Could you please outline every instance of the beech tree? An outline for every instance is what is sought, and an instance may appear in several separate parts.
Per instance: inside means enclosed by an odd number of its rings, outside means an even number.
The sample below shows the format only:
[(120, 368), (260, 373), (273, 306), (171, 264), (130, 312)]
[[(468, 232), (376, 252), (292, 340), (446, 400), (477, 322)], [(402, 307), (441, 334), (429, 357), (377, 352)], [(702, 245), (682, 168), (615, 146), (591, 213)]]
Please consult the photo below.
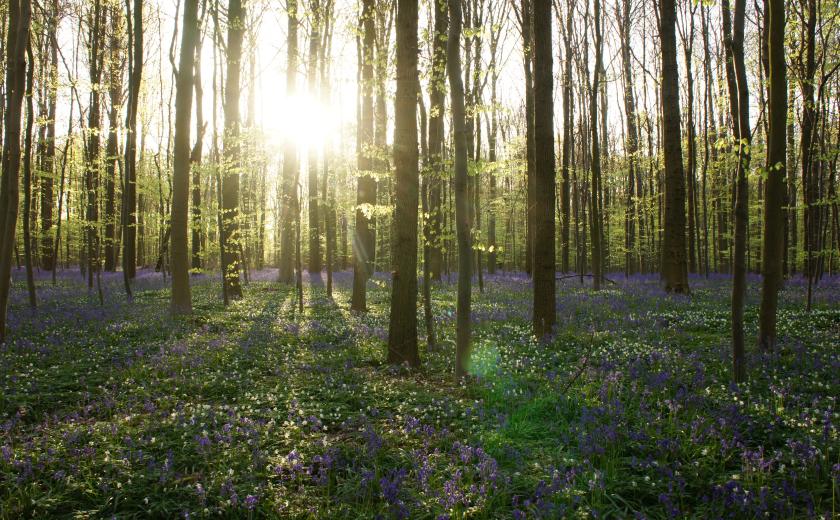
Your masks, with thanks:
[(31, 6), (29, 0), (11, 0), (9, 4), (6, 49), (4, 127), (2, 165), (2, 182), (0, 186), (0, 343), (5, 342), (6, 318), (11, 280), (11, 268), (14, 249), (19, 199), (19, 172), (21, 160), (21, 132), (22, 106), (25, 90), (26, 62), (26, 50), (29, 45), (30, 36)]
[(685, 216), (685, 178), (682, 159), (679, 95), (676, 43), (676, 4), (674, 0), (659, 0), (659, 28), (661, 44), (661, 70), (660, 89), (662, 101), (662, 120), (665, 188), (664, 229), (663, 233), (661, 273), (667, 292), (687, 293), (689, 289), (687, 276)]
[(535, 334), (542, 337), (552, 332), (556, 319), (555, 286), (555, 178), (553, 113), (552, 21), (550, 0), (533, 0), (534, 28), (534, 75), (535, 91), (534, 95), (535, 185), (535, 222), (533, 276), (534, 298), (533, 325)]
[(189, 224), (190, 172), (190, 132), (193, 98), (195, 51), (199, 37), (198, 14), (198, 0), (185, 0), (183, 18), (179, 64), (176, 83), (174, 157), (171, 228), (172, 285), (171, 310), (174, 315), (190, 314), (192, 310), (191, 294), (189, 279), (189, 250), (188, 246)]
[(394, 142), (395, 186), (396, 195), (395, 199), (393, 257), (392, 290), (388, 342), (388, 363), (407, 363), (413, 367), (420, 364), (417, 345), (417, 311), (418, 200), (419, 186), (417, 119), (418, 8), (418, 0), (399, 0), (397, 4), (396, 23), (396, 54), (397, 86), (394, 109), (395, 119)]
[(762, 350), (771, 351), (776, 349), (776, 318), (778, 302), (778, 294), (782, 281), (782, 266), (784, 255), (784, 234), (778, 232), (786, 222), (783, 207), (786, 197), (786, 181), (788, 108), (786, 67), (784, 51), (785, 7), (783, 0), (768, 0), (766, 37), (769, 72), (768, 96), (769, 102), (769, 128), (766, 170), (765, 196), (762, 259), (762, 291), (759, 318), (759, 331), (758, 344)]
[(241, 298), (239, 245), (240, 241), (239, 228), (239, 193), (241, 160), (240, 153), (240, 110), (239, 106), (242, 47), (245, 18), (245, 11), (242, 0), (230, 0), (228, 6), (227, 70), (225, 79), (224, 126), (224, 164), (222, 180), (222, 212), (221, 241), (223, 245), (222, 263), (224, 291), (227, 299)]

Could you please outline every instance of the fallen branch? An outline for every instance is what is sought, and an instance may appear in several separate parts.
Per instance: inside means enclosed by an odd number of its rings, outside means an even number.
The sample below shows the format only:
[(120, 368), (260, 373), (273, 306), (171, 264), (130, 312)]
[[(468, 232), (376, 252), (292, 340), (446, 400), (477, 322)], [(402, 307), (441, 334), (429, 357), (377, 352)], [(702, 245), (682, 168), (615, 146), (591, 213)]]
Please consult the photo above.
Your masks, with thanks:
[(594, 333), (591, 338), (588, 350), (582, 361), (581, 365), (573, 376), (566, 384), (561, 391), (562, 394), (565, 394), (574, 383), (585, 370), (588, 366), (590, 357), (594, 348)]
[[(571, 278), (586, 277), (592, 278), (594, 276), (591, 274), (586, 274), (582, 275), (578, 274), (573, 274), (575, 275), (566, 275), (557, 277), (556, 280), (562, 280)], [(602, 279), (615, 285), (619, 285), (614, 281), (602, 275)]]

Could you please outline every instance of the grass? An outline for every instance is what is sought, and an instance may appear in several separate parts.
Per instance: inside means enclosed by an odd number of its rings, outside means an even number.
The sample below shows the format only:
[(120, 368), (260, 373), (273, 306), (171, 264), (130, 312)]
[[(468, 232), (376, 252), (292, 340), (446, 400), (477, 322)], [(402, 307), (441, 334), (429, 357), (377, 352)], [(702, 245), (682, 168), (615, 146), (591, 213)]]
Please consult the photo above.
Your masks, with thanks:
[[(380, 275), (369, 284), (369, 314), (349, 312), (350, 274), (338, 273), (335, 300), (327, 299), (319, 278), (305, 282), (305, 312), (297, 314), (292, 289), (273, 282), (273, 272), (255, 272), (242, 300), (223, 308), (216, 279), (193, 277), (194, 317), (174, 320), (168, 316), (168, 289), (158, 273), (140, 272), (134, 303), (125, 302), (119, 275), (105, 275), (106, 306), (100, 306), (75, 273), (61, 273), (56, 287), (39, 277), (39, 311), (28, 310), (20, 274), (16, 273), (10, 316), (10, 341), (0, 349), (0, 518), (288, 517), (293, 518), (538, 518), (579, 517), (701, 518), (830, 517), (838, 515), (838, 397), (840, 390), (840, 278), (824, 279), (817, 292), (814, 312), (803, 311), (803, 281), (793, 278), (783, 290), (779, 315), (780, 350), (771, 356), (750, 352), (750, 381), (738, 388), (729, 384), (729, 281), (726, 277), (692, 278), (692, 297), (663, 295), (655, 277), (637, 275), (595, 294), (572, 278), (559, 283), (557, 335), (541, 343), (529, 336), (530, 286), (522, 275), (487, 276), (485, 293), (474, 292), (472, 381), (457, 386), (453, 381), (455, 288), (451, 283), (435, 284), (432, 297), (441, 349), (422, 353), (423, 366), (416, 371), (384, 365), (389, 281)], [(750, 279), (746, 337), (755, 337), (758, 279)]]

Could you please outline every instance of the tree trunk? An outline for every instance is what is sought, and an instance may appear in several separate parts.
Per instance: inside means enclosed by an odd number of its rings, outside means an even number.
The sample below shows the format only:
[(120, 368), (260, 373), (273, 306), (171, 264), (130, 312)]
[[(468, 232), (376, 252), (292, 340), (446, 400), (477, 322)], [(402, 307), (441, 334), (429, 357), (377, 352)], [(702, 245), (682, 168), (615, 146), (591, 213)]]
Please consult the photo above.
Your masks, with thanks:
[(198, 0), (185, 0), (183, 17), (179, 64), (176, 79), (174, 158), (172, 183), (171, 232), (171, 270), (172, 278), (171, 309), (172, 315), (186, 315), (192, 313), (192, 307), (189, 277), (189, 251), (188, 247), (189, 225), (190, 169), (190, 147), (191, 119), (193, 99), (195, 51), (199, 37), (198, 16)]
[(127, 13), (127, 23), (132, 55), (129, 60), (128, 99), (126, 121), (125, 170), (123, 186), (122, 216), (123, 236), (123, 265), (124, 281), (127, 293), (131, 297), (130, 280), (135, 277), (137, 261), (137, 238), (138, 234), (136, 168), (137, 138), (137, 114), (142, 75), (143, 53), (143, 25), (142, 0), (134, 0), (134, 8), (133, 13)]
[(360, 148), (357, 152), (359, 173), (357, 188), (357, 205), (355, 215), (355, 229), (353, 239), (353, 248), (354, 270), (351, 309), (360, 312), (366, 312), (366, 282), (372, 273), (375, 238), (371, 228), (371, 224), (373, 207), (376, 203), (376, 179), (371, 173), (373, 167), (372, 148), (374, 143), (373, 96), (373, 71), (375, 30), (374, 21), (374, 0), (364, 0), (362, 6), (363, 42), (362, 59), (360, 65), (362, 69), (362, 89), (361, 118), (359, 129)]
[(32, 43), (30, 39), (27, 46), (27, 58), (28, 62), (25, 92), (27, 103), (26, 113), (27, 112), (24, 141), (23, 177), (24, 187), (24, 200), (22, 220), (24, 258), (29, 306), (32, 310), (37, 309), (37, 300), (34, 279), (31, 231), (32, 183), (32, 150), (34, 117), (33, 96), (33, 88), (35, 64), (32, 49)]
[(733, 77), (728, 78), (734, 135), (737, 147), (736, 185), (735, 206), (732, 310), (733, 370), (733, 378), (736, 383), (744, 381), (746, 377), (744, 346), (744, 303), (746, 295), (746, 256), (748, 217), (748, 182), (746, 174), (750, 161), (750, 141), (748, 88), (744, 63), (744, 34), (745, 0), (735, 0), (734, 25), (731, 26), (728, 0), (724, 0), (722, 11), (724, 42), (727, 53), (727, 76), (732, 71)]
[[(298, 208), (296, 180), (298, 176), (298, 156), (294, 138), (291, 134), (286, 136), (283, 151), (283, 162), (281, 196), (281, 235), (279, 277), (280, 282), (290, 284), (295, 281), (295, 266), (296, 238), (295, 223), (297, 218)], [(296, 94), (298, 50), (297, 34), (299, 25), (297, 0), (290, 0), (287, 8), (288, 22), (287, 44), (286, 99), (291, 99)]]
[(201, 167), (203, 148), (203, 138), (205, 131), (205, 125), (203, 111), (203, 95), (201, 65), (202, 35), (200, 30), (196, 44), (193, 73), (193, 84), (196, 112), (196, 140), (190, 155), (190, 163), (192, 176), (191, 209), (191, 271), (196, 274), (202, 270), (202, 247), (203, 243), (201, 205)]
[(765, 205), (763, 235), (762, 262), (763, 277), (759, 318), (759, 329), (758, 344), (763, 351), (773, 351), (776, 345), (776, 314), (778, 303), (778, 293), (782, 280), (782, 260), (784, 256), (784, 235), (778, 231), (784, 226), (785, 218), (783, 207), (785, 199), (786, 155), (786, 131), (788, 111), (787, 102), (787, 84), (784, 42), (785, 20), (785, 11), (784, 0), (767, 0), (769, 11), (767, 15), (767, 49), (769, 64), (769, 84), (768, 88), (769, 108), (769, 128), (767, 158), (767, 177), (765, 185)]
[(8, 22), (6, 52), (5, 102), (2, 166), (2, 183), (0, 183), (0, 343), (4, 343), (6, 331), (6, 317), (11, 279), (11, 265), (16, 241), (15, 236), (19, 197), (19, 171), (21, 159), (21, 116), (25, 85), (26, 65), (25, 53), (29, 44), (30, 34), (31, 6), (29, 0), (11, 0), (8, 5)]
[(239, 255), (241, 239), (239, 231), (239, 202), (241, 157), (240, 130), (240, 110), (239, 106), (242, 45), (245, 21), (245, 12), (241, 0), (229, 0), (228, 15), (227, 69), (224, 99), (225, 128), (224, 133), (224, 162), (225, 166), (222, 179), (222, 240), (224, 244), (224, 253), (222, 261), (222, 271), (225, 293), (229, 299), (238, 299), (242, 297), (242, 291), (240, 283), (240, 262)]
[(595, 63), (589, 95), (589, 114), (590, 118), (591, 146), (590, 227), (592, 250), (592, 268), (593, 290), (599, 291), (602, 279), (603, 254), (602, 231), (601, 232), (603, 214), (600, 199), (601, 173), (601, 160), (600, 141), (598, 133), (598, 96), (600, 89), (600, 76), (602, 68), (602, 54), (603, 46), (601, 30), (600, 9), (600, 0), (593, 1), (595, 40)]
[[(308, 164), (307, 163), (309, 197), (308, 198), (309, 256), (307, 265), (310, 273), (319, 273), (322, 269), (320, 240), (321, 240), (318, 191), (318, 147), (312, 146), (309, 151)], [(323, 19), (323, 15), (318, 0), (312, 0), (311, 4), (312, 18), (309, 43), (308, 82), (309, 89), (314, 97), (317, 85), (317, 67)]]
[(633, 77), (630, 52), (630, 35), (631, 27), (630, 0), (623, 0), (620, 19), (618, 24), (621, 46), (622, 65), (624, 84), (624, 103), (626, 122), (626, 153), (628, 164), (628, 173), (627, 190), (625, 202), (625, 274), (629, 275), (636, 272), (638, 268), (635, 256), (636, 246), (636, 210), (638, 203), (634, 193), (636, 186), (636, 168), (638, 145), (638, 134), (636, 124), (636, 117), (635, 100), (633, 90)]
[(566, 274), (570, 269), (570, 227), (571, 223), (570, 196), (570, 176), (573, 129), (572, 131), (573, 119), (571, 111), (572, 91), (572, 49), (571, 45), (573, 12), (571, 2), (568, 3), (566, 17), (566, 23), (563, 28), (564, 54), (563, 91), (562, 95), (563, 111), (563, 135), (562, 154), (561, 215), (561, 270)]
[(661, 273), (667, 292), (688, 293), (689, 289), (687, 274), (686, 254), (685, 205), (685, 184), (680, 137), (680, 122), (679, 89), (675, 32), (676, 10), (675, 0), (660, 0), (660, 32), (662, 69), (660, 87), (661, 95), (665, 188), (665, 202)]
[(104, 270), (110, 272), (116, 271), (117, 258), (116, 237), (117, 224), (116, 211), (116, 198), (117, 172), (119, 168), (119, 150), (118, 131), (121, 124), (119, 110), (122, 103), (122, 47), (121, 22), (118, 9), (114, 7), (111, 11), (113, 16), (109, 52), (109, 74), (108, 81), (110, 106), (109, 115), (109, 128), (106, 146), (105, 183), (106, 198), (105, 205)]
[(407, 363), (411, 366), (420, 366), (417, 344), (417, 263), (418, 239), (418, 202), (419, 184), (417, 118), (418, 0), (398, 0), (396, 18), (396, 80), (394, 146), (395, 184), (396, 198), (394, 222), (392, 293), (390, 311), (387, 362), (395, 364)]
[(472, 251), (469, 224), (469, 203), (467, 189), (467, 152), (464, 90), (462, 76), (460, 53), (460, 46), (462, 26), (461, 0), (449, 0), (450, 24), (447, 42), (447, 70), (449, 78), (455, 153), (454, 169), (455, 179), (456, 226), (458, 248), (458, 280), (456, 318), (456, 356), (455, 376), (458, 381), (466, 376), (470, 364)]
[(85, 162), (86, 166), (85, 179), (86, 203), (85, 216), (87, 269), (88, 287), (92, 289), (95, 275), (99, 272), (100, 267), (99, 254), (99, 203), (98, 198), (100, 166), (100, 122), (101, 98), (98, 86), (101, 80), (103, 60), (102, 39), (104, 34), (105, 20), (104, 9), (100, 0), (95, 0), (90, 14), (91, 20), (90, 30), (89, 65), (90, 81), (93, 87), (90, 94), (90, 102), (88, 113), (87, 134), (88, 132)]
[(551, 333), (556, 321), (555, 286), (555, 172), (553, 114), (553, 73), (551, 0), (534, 0), (534, 97), (535, 183), (536, 195), (533, 274), (534, 299), (533, 306), (533, 326), (535, 335), (542, 337)]
[(429, 181), (429, 261), (432, 280), (440, 281), (443, 267), (443, 216), (442, 193), (445, 174), (443, 162), (445, 94), (446, 54), (446, 46), (448, 22), (446, 8), (446, 0), (434, 0), (434, 28), (432, 48), (432, 64), (429, 83), (430, 106), (428, 143), (431, 174)]
[(45, 134), (45, 152), (41, 160), (42, 168), (40, 186), (40, 215), (41, 221), (40, 262), (41, 268), (47, 271), (53, 271), (56, 266), (53, 254), (54, 245), (53, 234), (53, 214), (54, 194), (56, 119), (58, 70), (58, 46), (56, 33), (58, 24), (58, 0), (52, 0), (50, 10), (48, 42), (50, 59), (47, 75), (48, 86), (44, 86), (48, 104)]
[(525, 75), (526, 166), (527, 191), (526, 214), (527, 225), (526, 230), (526, 245), (525, 270), (530, 277), (532, 273), (532, 268), (534, 249), (534, 234), (536, 186), (535, 181), (535, 166), (536, 156), (534, 136), (534, 104), (533, 51), (533, 16), (531, 4), (531, 0), (521, 0), (520, 22), (523, 41), (523, 63)]

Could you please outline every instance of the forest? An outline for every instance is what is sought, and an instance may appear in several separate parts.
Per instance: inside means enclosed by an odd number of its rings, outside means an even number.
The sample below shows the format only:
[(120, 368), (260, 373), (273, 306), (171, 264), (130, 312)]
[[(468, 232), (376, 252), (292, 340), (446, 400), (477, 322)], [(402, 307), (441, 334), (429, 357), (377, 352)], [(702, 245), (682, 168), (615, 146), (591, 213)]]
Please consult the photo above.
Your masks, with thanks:
[(31, 0), (3, 0), (0, 4), (0, 159), (0, 518), (516, 518), (840, 518), (840, 4), (832, 0)]

